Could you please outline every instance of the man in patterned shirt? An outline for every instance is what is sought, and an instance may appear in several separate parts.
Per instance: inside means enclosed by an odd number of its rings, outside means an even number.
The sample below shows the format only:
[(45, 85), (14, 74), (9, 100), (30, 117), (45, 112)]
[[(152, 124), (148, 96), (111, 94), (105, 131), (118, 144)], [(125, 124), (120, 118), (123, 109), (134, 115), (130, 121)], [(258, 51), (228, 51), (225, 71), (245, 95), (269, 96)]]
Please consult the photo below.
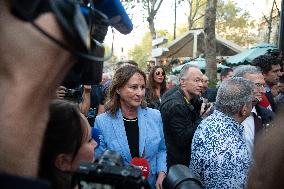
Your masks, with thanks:
[(245, 118), (249, 116), (252, 109), (252, 101), (253, 83), (247, 79), (237, 77), (223, 82), (218, 90), (216, 102), (216, 108), (213, 113), (201, 122), (196, 131), (193, 138), (192, 145), (190, 168), (196, 176), (202, 183), (204, 188), (216, 189), (218, 188), (223, 189), (227, 188), (234, 189), (244, 188), (250, 163), (250, 157), (244, 138), (244, 127), (240, 124)]

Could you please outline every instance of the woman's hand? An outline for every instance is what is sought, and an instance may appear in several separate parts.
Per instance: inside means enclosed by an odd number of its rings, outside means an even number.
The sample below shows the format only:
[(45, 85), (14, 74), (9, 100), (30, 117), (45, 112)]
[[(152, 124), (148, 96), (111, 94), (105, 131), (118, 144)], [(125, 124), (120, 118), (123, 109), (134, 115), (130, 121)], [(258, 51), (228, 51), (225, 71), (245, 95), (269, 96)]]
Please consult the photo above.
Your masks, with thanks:
[(59, 86), (56, 91), (56, 98), (60, 99), (64, 99), (64, 98), (66, 94), (66, 89), (67, 91), (66, 87), (62, 86)]
[(159, 172), (158, 177), (156, 183), (156, 189), (162, 189), (162, 183), (164, 179), (166, 176), (167, 175), (163, 172)]
[(202, 103), (200, 114), (200, 117), (204, 119), (205, 118), (206, 118), (211, 110), (212, 107), (213, 109), (213, 103)]

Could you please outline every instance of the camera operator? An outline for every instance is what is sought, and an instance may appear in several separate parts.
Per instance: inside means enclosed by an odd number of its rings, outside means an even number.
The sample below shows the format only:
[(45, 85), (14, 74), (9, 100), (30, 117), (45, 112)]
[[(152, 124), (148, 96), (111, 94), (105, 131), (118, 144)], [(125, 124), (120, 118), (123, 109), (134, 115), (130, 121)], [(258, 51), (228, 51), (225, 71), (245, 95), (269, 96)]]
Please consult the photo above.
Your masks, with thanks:
[(90, 108), (90, 104), (91, 86), (89, 85), (83, 85), (83, 92), (81, 95), (81, 90), (79, 89), (68, 89), (64, 86), (59, 86), (56, 91), (56, 98), (61, 99), (66, 99), (73, 102), (78, 103), (80, 108), (81, 113), (85, 115), (86, 116)]

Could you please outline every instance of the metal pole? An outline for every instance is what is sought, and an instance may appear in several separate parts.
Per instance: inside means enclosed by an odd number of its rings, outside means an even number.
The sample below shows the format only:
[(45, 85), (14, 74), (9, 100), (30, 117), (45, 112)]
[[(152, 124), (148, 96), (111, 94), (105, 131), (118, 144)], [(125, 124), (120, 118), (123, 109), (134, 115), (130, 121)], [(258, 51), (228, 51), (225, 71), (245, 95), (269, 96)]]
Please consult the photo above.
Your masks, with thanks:
[(284, 33), (284, 0), (282, 0), (281, 3), (281, 9), (280, 22), (279, 37), (279, 48), (282, 52), (283, 54), (284, 50), (284, 35), (283, 37)]
[(176, 4), (176, 0), (175, 0), (174, 4), (175, 2), (174, 11), (174, 41), (176, 38), (176, 11), (177, 7)]

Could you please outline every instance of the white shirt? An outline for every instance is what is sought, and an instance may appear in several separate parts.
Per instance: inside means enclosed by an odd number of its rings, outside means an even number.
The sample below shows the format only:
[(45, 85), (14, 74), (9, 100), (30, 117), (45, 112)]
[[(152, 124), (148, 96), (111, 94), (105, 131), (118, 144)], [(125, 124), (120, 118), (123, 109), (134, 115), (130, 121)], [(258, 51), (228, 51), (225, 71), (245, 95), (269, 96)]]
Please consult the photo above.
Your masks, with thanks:
[(254, 117), (253, 114), (254, 112), (257, 115), (255, 107), (253, 107), (253, 108), (249, 117), (248, 117), (241, 123), (244, 127), (244, 134), (245, 142), (247, 146), (248, 152), (249, 150), (250, 155), (252, 155), (254, 143), (255, 131)]

